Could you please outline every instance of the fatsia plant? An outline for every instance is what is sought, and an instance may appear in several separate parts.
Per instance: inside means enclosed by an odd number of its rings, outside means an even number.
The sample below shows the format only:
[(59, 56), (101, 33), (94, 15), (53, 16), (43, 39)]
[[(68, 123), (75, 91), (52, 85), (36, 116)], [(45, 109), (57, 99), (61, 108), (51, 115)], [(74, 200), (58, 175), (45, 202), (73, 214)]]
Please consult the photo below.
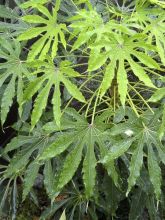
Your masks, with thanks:
[[(163, 173), (165, 162), (164, 137), (165, 131), (164, 85), (165, 41), (164, 22), (165, 22), (163, 2), (154, 0), (112, 1), (80, 0), (76, 1), (44, 0), (15, 1), (16, 6), (13, 5), (13, 10), (5, 6), (0, 6), (0, 16), (2, 20), (0, 24), (0, 84), (1, 122), (4, 132), (8, 131), (10, 113), (16, 123), (9, 131), (14, 129), (14, 137), (7, 144), (3, 142), (2, 157), (12, 157), (6, 164), (1, 166), (0, 175), (3, 184), (7, 183), (7, 190), (14, 183), (15, 190), (18, 177), (23, 188), (23, 200), (28, 199), (37, 176), (42, 175), (48, 201), (52, 204), (51, 208), (45, 211), (45, 218), (49, 217), (49, 211), (60, 215), (60, 208), (65, 209), (67, 218), (74, 219), (80, 219), (84, 217), (85, 211), (92, 219), (106, 219), (116, 216), (124, 198), (131, 208), (129, 217), (132, 220), (140, 218), (143, 210), (147, 208), (151, 219), (156, 219), (158, 213), (152, 215), (151, 211), (155, 205), (155, 201), (163, 201), (161, 194), (161, 183), (164, 178)], [(55, 203), (66, 190), (69, 196), (58, 203)], [(10, 110), (12, 106), (19, 114), (19, 120)], [(76, 188), (77, 195), (69, 188), (71, 184)], [(132, 211), (137, 203), (139, 208), (136, 212)], [(82, 210), (78, 212), (79, 205)], [(146, 185), (141, 183), (146, 181)], [(145, 189), (149, 186), (149, 190)]]
[[(87, 198), (90, 198), (94, 193), (95, 182), (96, 174), (97, 158), (95, 154), (96, 148), (97, 147), (101, 155), (105, 156), (107, 152), (106, 141), (110, 142), (108, 135), (106, 132), (106, 126), (104, 126), (104, 121), (110, 114), (106, 114), (103, 118), (101, 114), (92, 124), (88, 123), (86, 119), (82, 116), (78, 114), (75, 110), (67, 109), (61, 123), (61, 128), (57, 127), (53, 122), (51, 122), (44, 126), (45, 130), (54, 132), (59, 130), (60, 132), (56, 140), (51, 145), (47, 147), (39, 157), (38, 161), (46, 161), (49, 159), (56, 157), (65, 151), (71, 152), (67, 156), (62, 169), (56, 179), (57, 182), (54, 185), (54, 194), (59, 193), (62, 188), (71, 180), (77, 169), (83, 157), (83, 169), (82, 167), (83, 175), (83, 179)], [(114, 162), (110, 163), (106, 163), (106, 167), (109, 173), (112, 177), (117, 185), (118, 177), (115, 167)]]
[[(127, 75), (131, 72), (136, 75), (140, 81), (142, 81), (146, 86), (154, 88), (154, 86), (147, 70), (151, 68), (158, 70), (160, 70), (159, 63), (149, 55), (154, 54), (155, 57), (157, 53), (157, 48), (151, 43), (153, 42), (148, 42), (148, 36), (142, 33), (140, 34), (135, 31), (131, 26), (131, 24), (129, 28), (129, 23), (125, 22), (118, 23), (114, 21), (110, 21), (106, 23), (104, 23), (100, 16), (94, 11), (89, 11), (89, 13), (83, 12), (77, 13), (79, 14), (70, 20), (76, 21), (70, 26), (74, 29), (74, 33), (78, 33), (78, 37), (73, 46), (73, 50), (79, 47), (83, 44), (87, 43), (87, 46), (90, 50), (88, 65), (88, 72), (95, 71), (101, 68), (103, 69), (104, 75), (103, 80), (100, 87), (100, 92), (101, 98), (105, 93), (111, 86), (113, 79), (117, 78), (118, 88), (118, 92), (120, 96), (121, 105), (125, 104), (128, 89), (127, 87), (128, 83), (128, 79)], [(160, 46), (159, 49), (159, 53), (161, 57), (163, 56), (162, 47)], [(91, 24), (91, 22), (94, 17), (94, 13), (96, 21)], [(85, 32), (80, 32), (82, 28)], [(97, 32), (98, 27), (101, 31)], [(146, 66), (146, 71), (143, 66), (144, 65)], [(161, 45), (160, 40), (158, 43)], [(152, 34), (155, 32), (151, 32)], [(135, 63), (135, 59), (137, 60)]]
[[(113, 136), (120, 135), (125, 135), (128, 139), (129, 135), (133, 141), (131, 143), (127, 141), (127, 143), (122, 145), (117, 144), (112, 147), (109, 152), (104, 158), (102, 162), (106, 164), (110, 161), (113, 161), (121, 156), (126, 152), (132, 155), (130, 164), (129, 168), (130, 174), (128, 180), (128, 186), (127, 195), (136, 183), (137, 180), (140, 175), (140, 171), (142, 167), (143, 163), (143, 159), (146, 155), (147, 161), (148, 170), (151, 182), (152, 182), (157, 200), (161, 199), (160, 198), (161, 192), (161, 170), (159, 165), (160, 161), (165, 164), (165, 150), (163, 145), (160, 141), (157, 131), (160, 126), (159, 119), (161, 115), (161, 111), (157, 110), (154, 115), (151, 113), (145, 113), (139, 118), (135, 117), (127, 120), (127, 121), (114, 126), (111, 130), (110, 134)], [(124, 137), (123, 143), (126, 141)]]

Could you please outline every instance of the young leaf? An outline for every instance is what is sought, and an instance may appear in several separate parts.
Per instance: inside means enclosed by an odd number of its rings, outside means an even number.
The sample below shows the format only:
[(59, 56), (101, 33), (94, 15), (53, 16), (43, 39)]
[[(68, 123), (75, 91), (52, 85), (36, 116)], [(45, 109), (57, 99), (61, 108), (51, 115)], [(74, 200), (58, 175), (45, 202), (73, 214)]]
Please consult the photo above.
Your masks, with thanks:
[(116, 62), (117, 61), (113, 60), (111, 62), (106, 68), (102, 82), (100, 86), (100, 96), (102, 97), (108, 89), (109, 88), (110, 88), (112, 81), (115, 75), (115, 72)]

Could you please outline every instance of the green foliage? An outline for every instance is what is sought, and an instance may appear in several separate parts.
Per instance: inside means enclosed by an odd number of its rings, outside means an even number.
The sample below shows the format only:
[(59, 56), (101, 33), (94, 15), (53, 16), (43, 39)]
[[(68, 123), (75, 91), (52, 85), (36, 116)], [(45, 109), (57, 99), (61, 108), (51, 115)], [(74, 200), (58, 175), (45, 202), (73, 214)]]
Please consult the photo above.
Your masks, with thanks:
[[(57, 214), (57, 219), (91, 219), (102, 219), (121, 218), (117, 215), (123, 200), (127, 201), (130, 208), (130, 213), (120, 219), (142, 219), (146, 208), (150, 219), (164, 219), (164, 188), (165, 142), (165, 76), (165, 26), (164, 3), (158, 0), (128, 1), (100, 1), (90, 0), (70, 1), (53, 0), (47, 1), (30, 0), (28, 1), (15, 1), (16, 6), (11, 9), (7, 5), (0, 5), (0, 115), (1, 125), (5, 131), (8, 125), (15, 130), (14, 137), (4, 143), (0, 155), (1, 163), (0, 168), (0, 217), (10, 202), (8, 214), (15, 220), (18, 204), (18, 197), (17, 186), (21, 188), (21, 197), (23, 201), (33, 198), (35, 204), (39, 205), (33, 191), (38, 175), (43, 176), (43, 184), (51, 204), (41, 215), (40, 219), (48, 219)], [(13, 114), (11, 108), (17, 109), (18, 117)], [(11, 114), (15, 122), (12, 126), (9, 120)]]
[(43, 111), (45, 110), (50, 91), (53, 86), (55, 86), (54, 93), (52, 99), (53, 111), (55, 120), (58, 126), (60, 125), (61, 111), (61, 106), (60, 83), (63, 83), (68, 91), (73, 97), (81, 102), (85, 102), (85, 99), (82, 94), (79, 90), (76, 85), (73, 84), (70, 80), (70, 78), (81, 76), (77, 72), (72, 69), (70, 65), (70, 62), (66, 61), (62, 61), (59, 67), (55, 67), (53, 62), (48, 58), (47, 62), (38, 61), (33, 63), (29, 66), (36, 68), (37, 69), (33, 72), (33, 76), (34, 74), (36, 75), (40, 73), (45, 72), (41, 76), (31, 80), (31, 81), (27, 86), (24, 92), (24, 96), (23, 98), (25, 102), (31, 99), (36, 92), (40, 91), (37, 96), (35, 100), (34, 108), (31, 116), (31, 120), (32, 130), (39, 120), (41, 116)]
[(16, 94), (17, 100), (17, 101), (20, 107), (19, 110), (20, 116), (22, 111), (21, 106), (23, 99), (24, 78), (27, 78), (29, 73), (23, 60), (22, 61), (20, 56), (21, 52), (21, 45), (15, 40), (12, 41), (9, 39), (0, 38), (0, 44), (1, 42), (0, 51), (0, 55), (5, 61), (6, 62), (0, 64), (0, 68), (2, 71), (0, 77), (0, 86), (1, 88), (3, 84), (7, 83), (6, 88), (5, 88), (1, 102), (1, 124), (3, 125), (6, 119), (8, 113), (13, 103), (13, 100)]
[[(24, 3), (23, 7), (30, 7), (28, 6), (36, 7), (39, 12), (44, 16), (46, 16), (46, 20), (45, 18), (38, 15), (27, 15), (22, 18), (22, 20), (26, 22), (31, 23), (42, 25), (42, 24), (45, 26), (39, 27), (32, 27), (20, 35), (18, 38), (19, 41), (28, 40), (36, 37), (41, 35), (43, 36), (39, 39), (32, 45), (31, 50), (28, 54), (28, 61), (32, 61), (36, 58), (35, 57), (39, 55), (38, 59), (43, 60), (48, 53), (51, 47), (51, 56), (53, 60), (55, 56), (56, 56), (58, 48), (58, 40), (60, 37), (60, 41), (66, 50), (66, 43), (65, 36), (63, 32), (64, 30), (67, 31), (66, 25), (64, 24), (58, 24), (57, 21), (57, 13), (59, 9), (60, 5), (60, 0), (58, 0), (55, 6), (52, 11), (52, 15), (47, 8), (39, 4), (39, 2), (34, 4), (30, 2), (26, 3), (27, 4)], [(40, 3), (44, 3), (47, 1), (44, 1)]]
[[(75, 111), (71, 109), (67, 109), (62, 119), (61, 123), (60, 132), (57, 137), (55, 141), (49, 146), (47, 146), (39, 158), (39, 161), (44, 160), (46, 161), (51, 158), (55, 157), (59, 155), (71, 147), (72, 151), (69, 151), (69, 155), (67, 156), (62, 169), (59, 174), (57, 178), (58, 180), (56, 184), (54, 189), (55, 193), (62, 189), (73, 177), (81, 161), (83, 148), (85, 148), (85, 153), (83, 165), (83, 175), (84, 183), (86, 191), (86, 196), (91, 197), (94, 192), (96, 173), (95, 169), (96, 167), (95, 146), (96, 142), (98, 144), (100, 151), (106, 151), (106, 146), (105, 141), (108, 140), (108, 135), (104, 132), (105, 128), (101, 125), (104, 123), (100, 120), (101, 115), (93, 124), (89, 124), (84, 117), (80, 115)], [(54, 124), (50, 122), (44, 126), (44, 129), (49, 127), (51, 123), (52, 128), (57, 126), (52, 126)]]

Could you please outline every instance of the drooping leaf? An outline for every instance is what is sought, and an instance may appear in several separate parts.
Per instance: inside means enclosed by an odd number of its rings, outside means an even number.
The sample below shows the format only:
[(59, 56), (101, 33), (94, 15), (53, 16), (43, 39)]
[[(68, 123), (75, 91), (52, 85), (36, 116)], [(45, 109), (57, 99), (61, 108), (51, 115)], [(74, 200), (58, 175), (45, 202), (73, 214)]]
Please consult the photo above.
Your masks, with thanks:
[(96, 172), (96, 168), (95, 170), (96, 164), (96, 159), (94, 151), (94, 142), (92, 134), (92, 131), (89, 131), (89, 134), (86, 135), (90, 136), (88, 138), (88, 143), (86, 144), (87, 148), (87, 150), (83, 165), (83, 177), (85, 188), (87, 198), (89, 198), (93, 195), (94, 191), (95, 184)]
[(143, 161), (143, 153), (144, 141), (142, 136), (141, 138), (137, 144), (137, 146), (135, 150), (133, 152), (129, 169), (130, 169), (130, 175), (128, 179), (128, 187), (127, 194), (129, 193), (131, 189), (136, 183), (137, 178), (140, 176), (140, 171), (142, 167)]
[(25, 173), (24, 181), (23, 194), (23, 200), (24, 200), (30, 191), (32, 187), (37, 176), (39, 170), (40, 164), (37, 164), (35, 161), (31, 163), (30, 164), (27, 169)]
[(161, 172), (158, 162), (156, 158), (156, 156), (151, 145), (150, 147), (149, 145), (148, 150), (148, 168), (151, 182), (152, 182), (154, 189), (155, 194), (158, 201), (160, 199), (161, 191)]
[(49, 196), (51, 195), (53, 190), (54, 176), (52, 166), (51, 161), (47, 161), (45, 164), (44, 171), (44, 184), (46, 188), (47, 192)]
[(58, 186), (57, 187), (58, 189), (62, 189), (72, 178), (76, 171), (81, 161), (82, 156), (83, 142), (82, 143), (78, 142), (77, 145), (70, 153), (67, 157), (64, 163), (64, 165), (61, 171), (58, 182)]

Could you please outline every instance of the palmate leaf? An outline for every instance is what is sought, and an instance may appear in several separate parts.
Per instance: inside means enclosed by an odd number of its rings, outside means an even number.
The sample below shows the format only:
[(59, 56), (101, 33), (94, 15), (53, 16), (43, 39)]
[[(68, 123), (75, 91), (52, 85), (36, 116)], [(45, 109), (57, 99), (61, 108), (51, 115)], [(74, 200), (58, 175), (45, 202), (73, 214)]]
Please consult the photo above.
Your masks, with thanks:
[(81, 102), (86, 102), (84, 97), (80, 91), (75, 84), (72, 83), (69, 78), (71, 78), (79, 76), (79, 74), (73, 70), (72, 69), (68, 64), (67, 66), (65, 61), (60, 64), (59, 68), (55, 67), (54, 63), (49, 59), (48, 58), (47, 62), (34, 62), (31, 66), (36, 67), (36, 71), (34, 72), (37, 76), (38, 73), (44, 73), (43, 75), (30, 82), (24, 92), (24, 102), (26, 102), (33, 97), (37, 91), (39, 92), (35, 100), (34, 106), (31, 117), (31, 121), (32, 129), (33, 129), (35, 125), (36, 125), (40, 118), (47, 105), (47, 102), (50, 91), (53, 86), (55, 86), (54, 92), (52, 100), (54, 117), (58, 126), (60, 125), (61, 112), (60, 107), (61, 109), (61, 100), (60, 83), (63, 83), (66, 88), (68, 91), (72, 96), (74, 98)]
[(88, 42), (90, 38), (94, 35), (97, 35), (98, 39), (100, 39), (100, 37), (106, 30), (106, 28), (101, 28), (99, 27), (104, 27), (102, 18), (101, 17), (95, 10), (91, 9), (90, 11), (82, 10), (78, 11), (77, 14), (69, 19), (67, 19), (73, 23), (69, 26), (72, 28), (73, 28), (73, 36), (78, 35), (78, 36), (72, 48), (72, 50), (74, 50), (78, 48), (82, 45)]
[[(70, 39), (72, 39), (75, 35), (77, 38), (72, 47), (72, 51), (79, 48), (81, 46), (85, 44), (89, 47), (92, 43), (96, 43), (103, 39), (103, 36), (108, 35), (114, 32), (114, 29), (120, 32), (133, 35), (132, 34), (136, 32), (132, 30), (124, 24), (120, 24), (114, 20), (111, 20), (107, 22), (105, 22), (101, 15), (94, 9), (90, 6), (88, 11), (83, 9), (78, 11), (76, 15), (68, 19), (71, 23), (70, 27), (73, 29), (73, 33), (71, 35)], [(96, 59), (98, 60), (97, 61), (101, 63), (102, 61), (95, 56), (96, 57), (94, 61), (97, 66), (97, 64)], [(104, 58), (103, 54), (102, 56), (102, 60)], [(91, 59), (91, 63), (92, 65), (92, 61)], [(95, 55), (94, 52), (93, 55)]]
[[(40, 128), (35, 128), (31, 134), (29, 134), (29, 130), (30, 126), (29, 124), (25, 124), (20, 132), (18, 136), (14, 137), (6, 146), (6, 148), (2, 151), (2, 155), (6, 156), (9, 152), (13, 152), (11, 153), (15, 155), (13, 157), (10, 161), (10, 163), (7, 169), (7, 173), (10, 169), (10, 171), (9, 173), (20, 172), (26, 165), (26, 161), (28, 164), (28, 160), (31, 155), (34, 151), (43, 148), (40, 146), (44, 145), (44, 141), (46, 137), (44, 135), (39, 129)], [(15, 150), (17, 152), (14, 154)], [(25, 159), (24, 157), (25, 155)]]
[[(92, 62), (93, 64), (88, 67), (88, 71), (93, 71), (99, 68), (104, 64), (105, 56), (110, 59), (111, 62), (106, 68), (104, 77), (100, 87), (101, 94), (99, 95), (103, 96), (112, 83), (112, 79), (117, 75), (118, 89), (119, 94), (122, 105), (124, 105), (126, 100), (127, 88), (128, 83), (127, 74), (128, 71), (125, 65), (129, 64), (131, 70), (146, 86), (154, 88), (155, 87), (152, 82), (148, 74), (141, 65), (144, 65), (150, 68), (160, 69), (159, 64), (145, 53), (146, 50), (151, 50), (155, 51), (157, 49), (153, 47), (155, 46), (148, 45), (142, 40), (142, 36), (137, 34), (136, 37), (137, 38), (136, 43), (134, 40), (136, 36), (128, 37), (124, 35), (114, 33), (107, 37), (105, 37), (96, 44), (90, 46), (92, 53), (90, 54), (89, 63)], [(101, 66), (98, 66), (98, 63), (94, 61), (96, 59), (93, 55), (95, 50), (97, 53), (97, 59), (101, 59), (103, 59), (103, 63), (99, 62)], [(135, 57), (139, 60), (139, 64), (135, 62), (133, 57)], [(101, 50), (105, 47), (104, 57)], [(136, 49), (140, 47), (140, 51)]]
[[(18, 136), (12, 139), (10, 143), (7, 146), (2, 152), (2, 155), (6, 156), (10, 151), (14, 155), (10, 160), (8, 165), (3, 175), (4, 178), (12, 178), (20, 175), (24, 176), (23, 189), (23, 198), (24, 200), (30, 191), (38, 174), (39, 169), (41, 165), (41, 164), (37, 163), (38, 161), (34, 159), (36, 158), (38, 154), (41, 154), (47, 142), (49, 145), (49, 140), (47, 136), (45, 136), (39, 128), (34, 129), (32, 133), (30, 135), (29, 132), (29, 128), (26, 132), (26, 126), (28, 125), (22, 126), (22, 130)], [(54, 140), (53, 138), (51, 141)]]
[(18, 104), (19, 104), (19, 113), (21, 117), (21, 115), (22, 109), (21, 111), (21, 106), (23, 95), (23, 89), (24, 81), (23, 79), (28, 76), (28, 70), (25, 63), (21, 60), (20, 56), (21, 52), (21, 47), (20, 43), (15, 40), (0, 38), (0, 58), (4, 59), (6, 61), (0, 64), (0, 69), (2, 70), (2, 74), (0, 76), (0, 88), (6, 81), (7, 85), (6, 88), (3, 94), (1, 104), (1, 121), (2, 125), (3, 125), (6, 119), (6, 118), (11, 106), (12, 106), (14, 97), (16, 96)]
[[(101, 118), (96, 120), (93, 125), (90, 125), (84, 117), (78, 114), (75, 110), (68, 108), (65, 112), (61, 120), (61, 126), (57, 138), (51, 145), (47, 146), (43, 153), (39, 156), (39, 161), (47, 161), (47, 160), (57, 156), (64, 152), (69, 151), (69, 153), (64, 163), (63, 167), (59, 173), (57, 180), (58, 180), (54, 187), (54, 194), (52, 195), (57, 195), (62, 188), (71, 180), (78, 168), (81, 161), (83, 159), (83, 168), (82, 169), (83, 173), (83, 177), (86, 195), (87, 199), (93, 196), (95, 187), (96, 169), (97, 160), (96, 159), (95, 152), (96, 142), (100, 151), (105, 152), (107, 148), (106, 147), (106, 140), (109, 140), (109, 135), (104, 133), (106, 128), (103, 124), (103, 120), (101, 123)], [(51, 132), (56, 132), (56, 126), (51, 128)], [(51, 124), (49, 122), (47, 127), (45, 124), (44, 128), (48, 128)], [(84, 152), (85, 156), (83, 157), (82, 151)], [(100, 140), (102, 137), (102, 143)]]
[[(58, 42), (60, 38), (60, 40), (64, 48), (66, 48), (66, 43), (65, 36), (63, 32), (64, 30), (67, 31), (66, 25), (61, 23), (59, 25), (57, 22), (57, 13), (59, 9), (60, 4), (61, 0), (57, 0), (59, 1), (56, 1), (55, 8), (53, 8), (52, 13), (52, 15), (45, 6), (42, 5), (35, 2), (33, 7), (36, 7), (38, 11), (42, 14), (43, 18), (39, 15), (27, 15), (22, 18), (22, 20), (26, 22), (31, 23), (37, 24), (41, 26), (42, 24), (42, 27), (34, 27), (30, 28), (19, 36), (18, 39), (19, 41), (29, 40), (38, 36), (42, 35), (32, 46), (27, 58), (29, 61), (33, 61), (38, 56), (40, 60), (44, 60), (45, 57), (51, 49), (51, 55), (52, 59), (54, 59), (56, 55), (58, 48)], [(28, 5), (29, 8), (30, 1)]]
[[(13, 37), (18, 35), (23, 32), (28, 28), (28, 25), (24, 23), (26, 22), (21, 22), (19, 18), (19, 13), (14, 9), (9, 8), (4, 5), (0, 5), (0, 18), (7, 18), (3, 21), (0, 21), (0, 27), (1, 37), (2, 35), (5, 39), (6, 37), (6, 35)], [(9, 20), (10, 18), (10, 22), (9, 24)]]
[(155, 43), (157, 47), (157, 51), (160, 57), (163, 64), (165, 64), (165, 50), (164, 33), (165, 35), (164, 27), (165, 29), (164, 18), (165, 20), (164, 14), (160, 14), (160, 15), (152, 20), (151, 24), (147, 25), (145, 31), (148, 35), (149, 37), (147, 38), (151, 39), (152, 42), (153, 40), (154, 45)]
[[(136, 183), (137, 180), (140, 176), (140, 172), (142, 167), (143, 161), (143, 148), (147, 146), (148, 152), (148, 170), (150, 177), (151, 182), (152, 182), (157, 200), (159, 200), (161, 191), (161, 174), (159, 164), (159, 160), (165, 163), (165, 151), (163, 146), (159, 139), (158, 131), (160, 126), (160, 121), (158, 124), (158, 120), (161, 115), (161, 111), (156, 111), (154, 115), (145, 113), (145, 115), (141, 115), (140, 119), (135, 117), (132, 121), (132, 118), (128, 119), (128, 121), (119, 124), (113, 127), (110, 131), (110, 135), (115, 136), (119, 138), (119, 135), (121, 135), (123, 140), (119, 141), (118, 141), (116, 145), (112, 145), (108, 154), (101, 160), (105, 165), (111, 161), (118, 158), (128, 152), (132, 154), (131, 161), (129, 169), (130, 173), (128, 180), (128, 186), (127, 195)], [(128, 130), (131, 131), (133, 136), (128, 138)], [(127, 137), (123, 139), (123, 135), (127, 135)], [(156, 157), (158, 152), (159, 159)], [(155, 170), (158, 170), (156, 174), (155, 175)]]

